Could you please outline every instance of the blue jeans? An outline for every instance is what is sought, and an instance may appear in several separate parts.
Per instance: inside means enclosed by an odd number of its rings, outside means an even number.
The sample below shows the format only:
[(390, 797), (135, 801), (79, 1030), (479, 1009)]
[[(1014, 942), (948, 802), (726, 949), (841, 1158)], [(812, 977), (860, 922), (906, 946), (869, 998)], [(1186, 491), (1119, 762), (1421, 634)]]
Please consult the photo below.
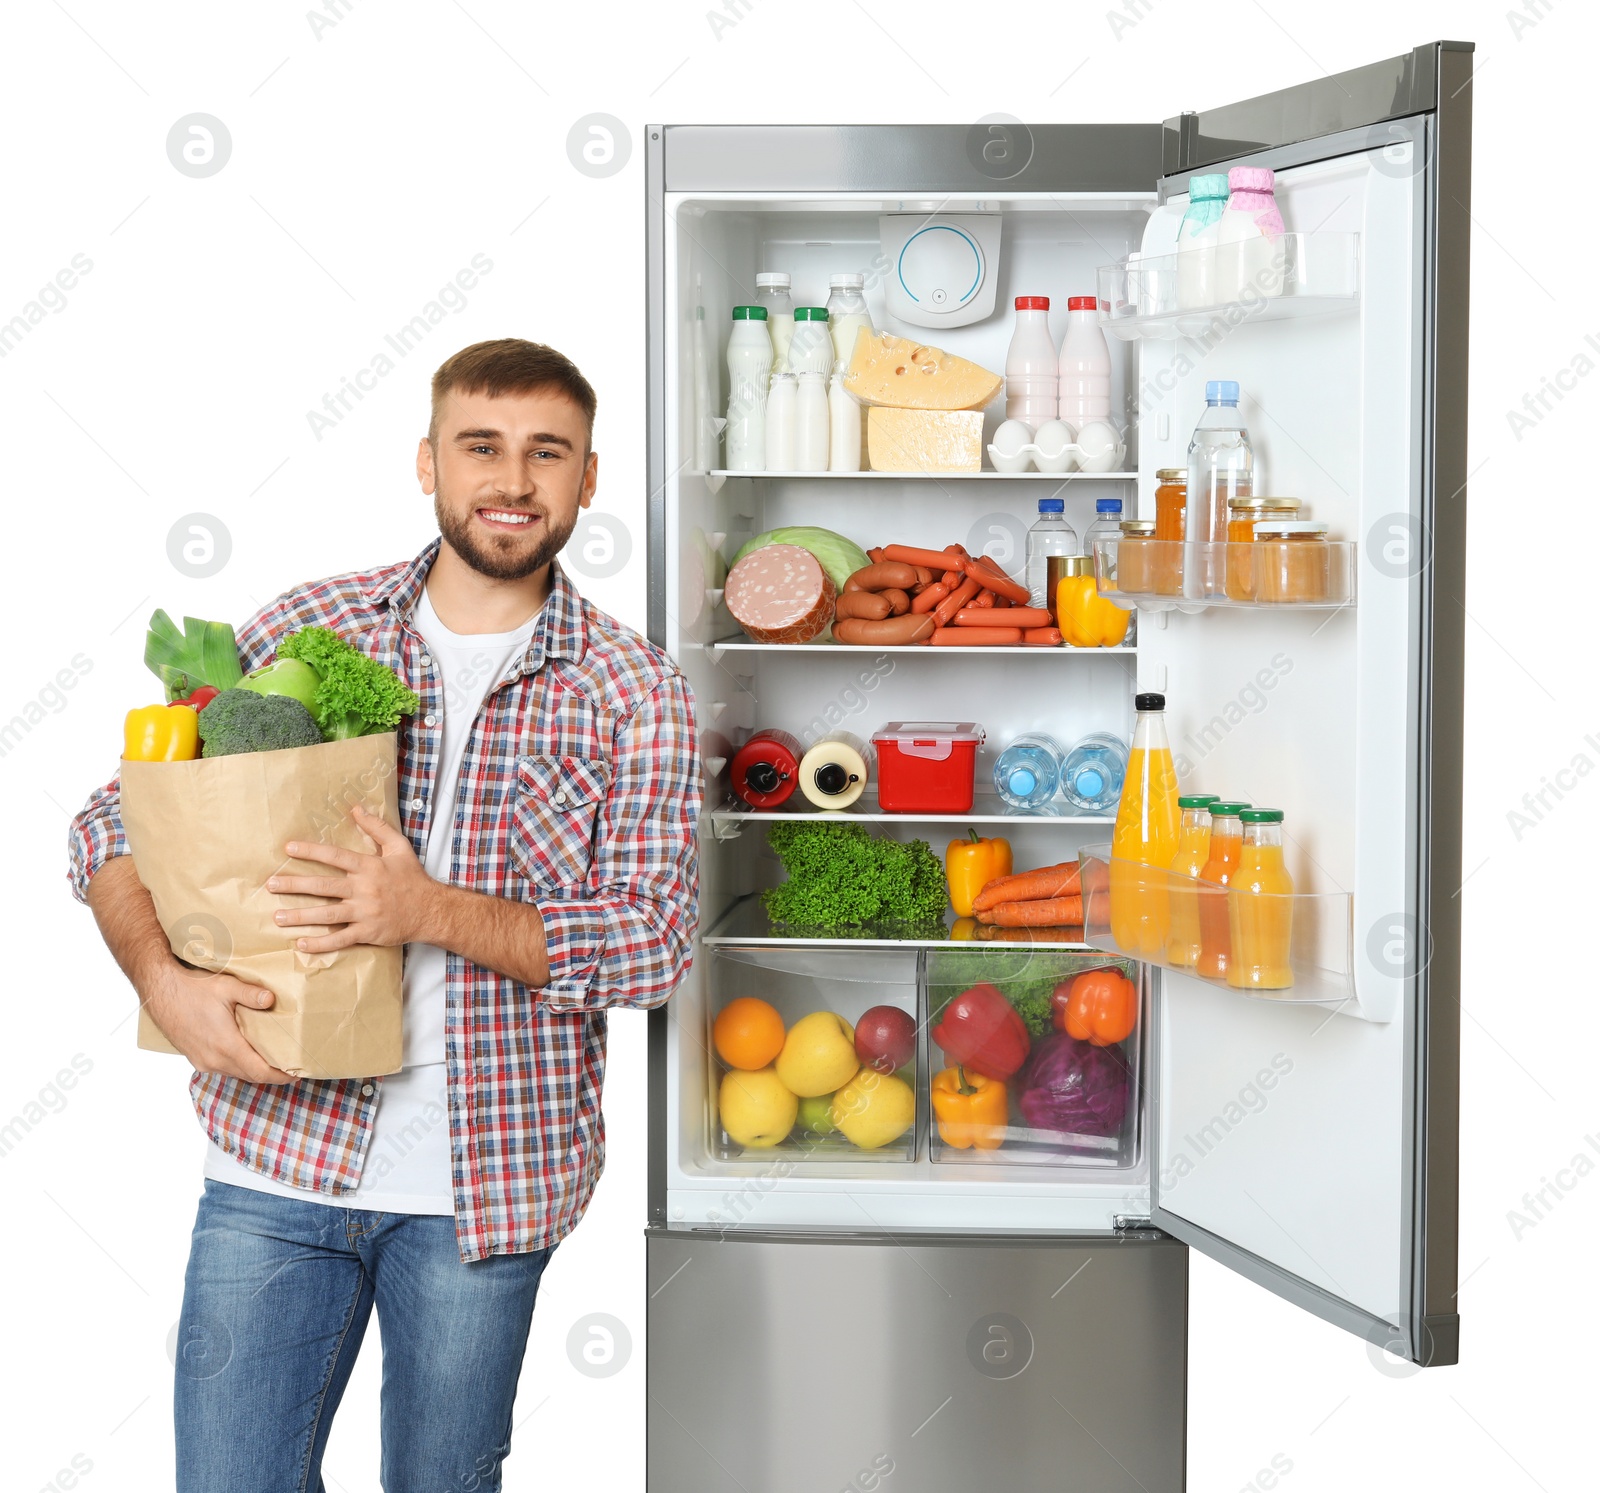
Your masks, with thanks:
[(178, 1493), (324, 1493), (320, 1467), (329, 1430), (375, 1305), (382, 1335), (381, 1484), (386, 1493), (497, 1493), (510, 1441), (513, 1403), (540, 1279), (553, 1248), (462, 1263), (451, 1217), (370, 1212), (305, 1202), (206, 1179), (193, 1234), (177, 1345), (175, 1407)]

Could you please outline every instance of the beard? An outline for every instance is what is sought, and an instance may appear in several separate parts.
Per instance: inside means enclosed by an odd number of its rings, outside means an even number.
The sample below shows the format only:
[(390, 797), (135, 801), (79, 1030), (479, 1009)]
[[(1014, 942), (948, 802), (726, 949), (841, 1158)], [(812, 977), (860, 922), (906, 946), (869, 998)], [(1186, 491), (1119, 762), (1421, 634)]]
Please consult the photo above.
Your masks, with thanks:
[(488, 578), (503, 581), (522, 580), (549, 565), (571, 537), (576, 524), (577, 511), (561, 526), (554, 525), (547, 510), (506, 504), (499, 505), (509, 512), (531, 511), (538, 515), (537, 531), (540, 537), (530, 550), (527, 541), (514, 534), (475, 535), (471, 526), (475, 505), (464, 514), (447, 506), (441, 491), (435, 495), (435, 513), (442, 539), (471, 569)]

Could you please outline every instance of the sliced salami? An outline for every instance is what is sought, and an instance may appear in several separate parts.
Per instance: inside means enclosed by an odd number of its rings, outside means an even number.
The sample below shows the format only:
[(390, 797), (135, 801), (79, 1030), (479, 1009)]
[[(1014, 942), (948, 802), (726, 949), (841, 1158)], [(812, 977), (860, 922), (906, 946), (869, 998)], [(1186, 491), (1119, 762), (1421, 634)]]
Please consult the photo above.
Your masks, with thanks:
[(796, 545), (770, 544), (743, 557), (728, 573), (723, 597), (728, 611), (754, 641), (766, 643), (805, 643), (818, 638), (831, 623), (837, 592), (833, 582), (810, 552)]

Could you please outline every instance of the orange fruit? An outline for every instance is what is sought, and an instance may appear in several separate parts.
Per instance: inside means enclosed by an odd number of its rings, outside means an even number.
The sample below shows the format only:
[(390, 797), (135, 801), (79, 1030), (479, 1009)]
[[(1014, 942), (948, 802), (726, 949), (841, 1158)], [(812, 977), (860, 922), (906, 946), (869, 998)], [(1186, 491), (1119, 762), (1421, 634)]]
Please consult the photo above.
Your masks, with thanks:
[(714, 1044), (719, 1057), (730, 1067), (745, 1070), (761, 1069), (774, 1061), (783, 1048), (786, 1034), (782, 1017), (772, 1005), (755, 997), (740, 997), (729, 1003), (716, 1018), (713, 1029)]

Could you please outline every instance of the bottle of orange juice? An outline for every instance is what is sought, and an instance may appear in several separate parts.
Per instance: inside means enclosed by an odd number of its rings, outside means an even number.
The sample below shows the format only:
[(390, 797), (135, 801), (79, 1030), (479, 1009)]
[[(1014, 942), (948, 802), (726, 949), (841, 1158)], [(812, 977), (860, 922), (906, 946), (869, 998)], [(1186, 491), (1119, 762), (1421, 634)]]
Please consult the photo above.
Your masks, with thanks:
[(1167, 891), (1168, 869), (1177, 850), (1181, 817), (1176, 770), (1164, 726), (1164, 695), (1143, 692), (1135, 696), (1136, 724), (1113, 833), (1110, 875), (1110, 920), (1113, 939), (1125, 952), (1158, 960), (1166, 953), (1170, 918)]
[(1282, 841), (1282, 810), (1249, 807), (1241, 812), (1242, 841), (1238, 865), (1232, 875), (1227, 896), (1231, 946), (1227, 974), (1229, 986), (1242, 989), (1283, 990), (1294, 984), (1290, 961), (1294, 884), (1284, 864)]
[(1183, 881), (1198, 878), (1209, 857), (1211, 827), (1210, 806), (1217, 801), (1217, 794), (1180, 795), (1178, 802), (1182, 817), (1178, 848), (1170, 867), (1173, 874), (1169, 879), (1170, 921), (1166, 958), (1168, 964), (1183, 969), (1193, 968), (1200, 953), (1199, 893), (1183, 886)]
[[(1215, 887), (1227, 887), (1239, 863), (1242, 844), (1241, 812), (1250, 806), (1246, 801), (1214, 801), (1210, 808), (1211, 826), (1209, 854), (1199, 879)], [(1202, 885), (1196, 889), (1201, 937), (1199, 955), (1194, 965), (1195, 973), (1207, 978), (1224, 979), (1228, 974), (1230, 942), (1228, 898)]]

